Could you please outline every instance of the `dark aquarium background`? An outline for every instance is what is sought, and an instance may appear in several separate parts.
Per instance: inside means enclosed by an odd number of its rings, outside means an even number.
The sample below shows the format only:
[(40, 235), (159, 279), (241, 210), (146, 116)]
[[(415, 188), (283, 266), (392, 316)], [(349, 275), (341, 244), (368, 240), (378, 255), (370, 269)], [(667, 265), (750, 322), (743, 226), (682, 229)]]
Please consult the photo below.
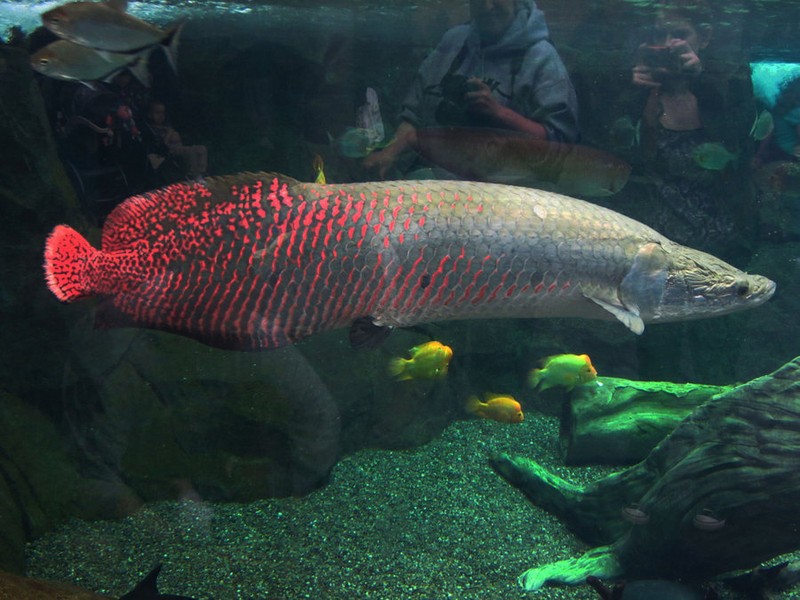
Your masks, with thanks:
[[(69, 223), (97, 247), (106, 214), (123, 199), (185, 175), (157, 181), (123, 147), (125, 130), (112, 139), (88, 126), (67, 135), (65, 107), (92, 90), (86, 85), (41, 76), (29, 67), (30, 55), (56, 38), (41, 27), (40, 14), (61, 3), (0, 1), (0, 296), (0, 598), (122, 598), (160, 563), (159, 592), (200, 599), (391, 598), (526, 598), (516, 579), (525, 570), (562, 562), (551, 573), (576, 585), (547, 585), (538, 598), (600, 598), (584, 580), (594, 572), (607, 585), (656, 580), (653, 595), (678, 584), (683, 597), (798, 598), (800, 470), (800, 401), (796, 358), (800, 353), (800, 164), (795, 157), (765, 154), (750, 127), (800, 73), (800, 2), (709, 0), (715, 28), (705, 64), (724, 80), (722, 136), (733, 159), (703, 172), (733, 223), (725, 244), (707, 250), (743, 270), (775, 280), (778, 291), (764, 306), (718, 318), (652, 325), (639, 337), (615, 321), (552, 318), (454, 321), (396, 330), (374, 350), (354, 350), (344, 329), (312, 336), (292, 346), (261, 352), (224, 351), (172, 333), (138, 328), (96, 328), (94, 298), (63, 305), (47, 289), (42, 268), (44, 240), (55, 225)], [(133, 82), (135, 94), (161, 99), (184, 143), (208, 148), (207, 177), (242, 172), (276, 172), (314, 182), (319, 157), (328, 183), (368, 181), (375, 176), (343, 144), (370, 87), (377, 95), (388, 140), (397, 127), (401, 103), (420, 65), (448, 28), (470, 19), (468, 0), (307, 2), (130, 2), (129, 13), (162, 29), (183, 19), (176, 73), (160, 51), (151, 55), (149, 88)], [(639, 135), (643, 91), (631, 84), (631, 67), (655, 17), (655, 2), (627, 0), (537, 0), (577, 93), (582, 144), (615, 155), (633, 168), (624, 189), (612, 195), (584, 199), (654, 225), (664, 177)], [(573, 388), (532, 389), (527, 375), (546, 356), (588, 353), (600, 379)], [(390, 361), (433, 339), (454, 349), (446, 378), (398, 380), (389, 370)], [(523, 406), (523, 423), (499, 422), (468, 413), (467, 399), (489, 393), (512, 396)], [(587, 564), (586, 553), (605, 546), (621, 571)], [(85, 161), (87, 147), (113, 158), (95, 164)]]

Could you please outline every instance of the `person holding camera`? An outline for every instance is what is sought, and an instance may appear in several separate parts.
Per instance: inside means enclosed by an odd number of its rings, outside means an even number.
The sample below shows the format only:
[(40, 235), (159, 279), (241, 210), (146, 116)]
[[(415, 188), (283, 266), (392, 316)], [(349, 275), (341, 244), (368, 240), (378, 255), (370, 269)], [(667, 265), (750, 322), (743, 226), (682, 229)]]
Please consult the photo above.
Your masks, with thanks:
[(723, 255), (740, 250), (747, 245), (740, 237), (748, 230), (747, 221), (752, 222), (752, 206), (741, 190), (747, 190), (746, 172), (734, 166), (747, 163), (745, 155), (752, 152), (753, 143), (748, 134), (756, 111), (748, 65), (743, 60), (740, 66), (732, 57), (714, 59), (710, 53), (713, 36), (713, 18), (711, 10), (702, 0), (665, 0), (659, 4), (650, 38), (638, 48), (635, 64), (632, 69), (632, 84), (647, 91), (641, 110), (640, 158), (645, 164), (645, 171), (656, 175), (648, 189), (654, 196), (654, 203), (641, 203), (650, 213), (632, 215), (676, 241)]
[(703, 66), (698, 53), (707, 47), (711, 39), (712, 29), (709, 22), (700, 22), (696, 25), (679, 10), (674, 8), (660, 10), (653, 34), (652, 43), (642, 44), (639, 49), (639, 62), (633, 67), (632, 80), (635, 85), (652, 88), (643, 116), (646, 124), (652, 127), (658, 126), (675, 131), (690, 131), (702, 128), (697, 97), (691, 87), (691, 79), (702, 72)]
[(417, 128), (447, 125), (496, 128), (525, 133), (539, 139), (573, 143), (578, 137), (577, 99), (566, 68), (551, 42), (543, 13), (532, 0), (470, 0), (471, 22), (448, 30), (434, 51), (425, 59), (403, 104), (398, 128), (393, 143), (365, 158), (364, 166), (383, 178), (399, 156), (414, 146)]

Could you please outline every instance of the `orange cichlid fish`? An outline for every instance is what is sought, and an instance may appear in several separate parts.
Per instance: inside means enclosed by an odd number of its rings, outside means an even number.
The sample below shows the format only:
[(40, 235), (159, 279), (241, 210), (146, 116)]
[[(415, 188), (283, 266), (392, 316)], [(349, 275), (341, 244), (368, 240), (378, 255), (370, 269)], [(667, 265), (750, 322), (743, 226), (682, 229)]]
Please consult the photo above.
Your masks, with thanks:
[(542, 360), (542, 368), (533, 369), (530, 374), (529, 381), (531, 387), (543, 390), (557, 386), (565, 387), (569, 392), (577, 385), (587, 383), (597, 378), (597, 372), (593, 366), (588, 355), (562, 354), (548, 357)]
[(485, 394), (486, 401), (482, 402), (477, 396), (471, 396), (467, 401), (466, 408), (467, 412), (471, 413), (483, 418), (505, 423), (519, 423), (524, 420), (524, 416), (520, 403), (510, 396), (494, 394)]
[(449, 364), (454, 353), (451, 348), (437, 341), (431, 341), (410, 349), (411, 359), (393, 358), (389, 366), (390, 372), (399, 380), (422, 379), (430, 379), (446, 376)]

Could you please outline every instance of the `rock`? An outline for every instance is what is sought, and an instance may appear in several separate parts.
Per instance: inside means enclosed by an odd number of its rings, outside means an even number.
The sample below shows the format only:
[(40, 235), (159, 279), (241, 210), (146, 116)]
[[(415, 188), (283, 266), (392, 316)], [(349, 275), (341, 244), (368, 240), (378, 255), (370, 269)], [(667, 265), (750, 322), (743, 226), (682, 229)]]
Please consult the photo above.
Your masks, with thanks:
[[(66, 215), (77, 216), (78, 201), (57, 153), (56, 144), (50, 127), (43, 100), (29, 64), (29, 56), (27, 52), (0, 43), (0, 116), (0, 173), (0, 196), (16, 205), (18, 215), (21, 209), (33, 211), (43, 223)], [(11, 210), (7, 204), (4, 211)]]
[(690, 415), (640, 463), (585, 487), (575, 486), (551, 474), (532, 461), (501, 455), (490, 460), (495, 469), (536, 503), (564, 520), (569, 528), (592, 545), (604, 544), (583, 556), (526, 571), (521, 578), (522, 586), (531, 591), (546, 583), (572, 583), (590, 576), (602, 578), (658, 578), (700, 581), (739, 569), (752, 569), (764, 561), (800, 548), (800, 538), (795, 534), (800, 526), (800, 471), (797, 467), (800, 451), (800, 356), (771, 374), (734, 388), (708, 401)]
[(67, 443), (47, 417), (36, 409), (25, 404), (17, 398), (0, 392), (0, 509), (0, 567), (14, 571), (21, 570), (25, 545), (29, 540), (41, 535), (57, 524), (73, 516), (87, 519), (120, 517), (128, 513), (138, 505), (135, 495), (120, 481), (100, 482), (79, 472), (75, 460), (69, 455)]

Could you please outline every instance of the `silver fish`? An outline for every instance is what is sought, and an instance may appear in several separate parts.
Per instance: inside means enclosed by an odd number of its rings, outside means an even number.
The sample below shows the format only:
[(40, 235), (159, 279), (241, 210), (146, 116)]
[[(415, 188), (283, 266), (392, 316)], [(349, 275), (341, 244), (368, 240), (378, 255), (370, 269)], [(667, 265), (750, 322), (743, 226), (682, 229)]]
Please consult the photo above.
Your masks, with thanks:
[(498, 184), (438, 180), (371, 182), (327, 185), (299, 182), (284, 175), (243, 173), (233, 176), (207, 179), (204, 184), (177, 184), (126, 200), (105, 221), (101, 249), (94, 249), (75, 229), (57, 226), (45, 245), (45, 272), (49, 288), (62, 302), (90, 296), (106, 296), (108, 326), (121, 317), (124, 324), (174, 331), (220, 347), (254, 350), (283, 346), (318, 332), (367, 323), (377, 337), (392, 327), (456, 319), (560, 317), (618, 320), (638, 335), (648, 323), (674, 322), (721, 315), (758, 306), (772, 297), (776, 284), (763, 276), (747, 274), (711, 255), (674, 243), (649, 227), (606, 208), (554, 193)]
[(146, 67), (148, 55), (152, 49), (130, 54), (107, 52), (102, 52), (64, 40), (58, 40), (37, 51), (30, 59), (31, 66), (35, 71), (52, 78), (71, 81), (89, 82), (108, 79), (116, 73), (125, 68), (129, 68), (145, 84), (149, 83), (149, 75)]
[(127, 2), (119, 0), (110, 0), (105, 2), (77, 2), (67, 3), (45, 12), (41, 16), (43, 25), (52, 32), (64, 39), (80, 45), (111, 52), (133, 52), (153, 46), (163, 46), (167, 51), (167, 56), (171, 64), (175, 69), (177, 43), (183, 24), (182, 22), (166, 30), (160, 29), (125, 12)]

